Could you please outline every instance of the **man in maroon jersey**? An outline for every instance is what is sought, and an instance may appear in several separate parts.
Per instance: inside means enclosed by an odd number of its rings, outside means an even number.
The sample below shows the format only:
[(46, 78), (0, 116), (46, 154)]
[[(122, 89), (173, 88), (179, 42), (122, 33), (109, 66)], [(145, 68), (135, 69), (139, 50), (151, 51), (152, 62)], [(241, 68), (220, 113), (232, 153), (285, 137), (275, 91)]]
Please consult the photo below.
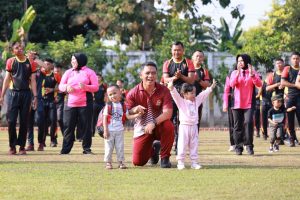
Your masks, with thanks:
[(171, 164), (169, 159), (174, 139), (174, 127), (170, 119), (172, 115), (172, 99), (168, 88), (156, 82), (157, 80), (157, 67), (155, 63), (151, 62), (147, 62), (142, 67), (140, 75), (142, 82), (130, 90), (126, 98), (126, 105), (130, 114), (142, 113), (142, 116), (137, 118), (135, 121), (134, 130), (133, 153), (133, 164), (139, 166), (144, 166), (151, 157), (151, 164), (155, 164), (159, 161), (158, 154), (160, 149), (160, 145), (154, 140), (160, 140), (161, 143), (161, 168), (170, 168)]

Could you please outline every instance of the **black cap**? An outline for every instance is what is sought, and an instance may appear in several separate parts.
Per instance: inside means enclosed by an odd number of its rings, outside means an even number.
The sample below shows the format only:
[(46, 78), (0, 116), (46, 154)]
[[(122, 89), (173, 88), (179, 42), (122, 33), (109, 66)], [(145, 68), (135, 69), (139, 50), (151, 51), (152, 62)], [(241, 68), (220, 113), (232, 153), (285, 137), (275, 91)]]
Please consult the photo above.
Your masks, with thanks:
[(272, 96), (271, 101), (279, 100), (282, 101), (283, 99), (281, 95), (274, 95), (276, 96)]

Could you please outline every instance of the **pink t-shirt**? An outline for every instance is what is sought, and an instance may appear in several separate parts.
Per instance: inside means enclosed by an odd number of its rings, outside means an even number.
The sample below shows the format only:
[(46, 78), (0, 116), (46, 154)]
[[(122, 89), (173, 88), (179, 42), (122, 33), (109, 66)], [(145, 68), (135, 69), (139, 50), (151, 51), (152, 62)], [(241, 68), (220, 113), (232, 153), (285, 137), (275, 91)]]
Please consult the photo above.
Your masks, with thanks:
[(262, 82), (259, 76), (256, 72), (254, 72), (254, 76), (252, 78), (249, 74), (249, 70), (245, 70), (241, 70), (240, 74), (238, 74), (238, 70), (234, 70), (231, 75), (230, 78), (230, 85), (234, 90), (234, 104), (233, 109), (247, 109), (251, 108), (253, 91), (254, 86), (258, 87), (262, 87)]
[[(91, 69), (85, 66), (80, 69), (82, 70), (77, 71), (72, 68), (66, 71), (63, 75), (61, 81), (59, 85), (59, 90), (63, 92), (65, 92), (67, 88), (67, 85), (72, 86), (74, 90), (70, 93), (68, 93), (68, 104), (66, 104), (70, 107), (83, 107), (87, 105), (87, 101), (86, 92), (95, 92), (97, 91), (99, 87), (98, 83), (98, 79), (95, 72)], [(78, 84), (81, 83), (85, 84), (85, 87), (81, 89)]]
[(185, 100), (187, 99), (182, 98), (175, 88), (175, 86), (171, 92), (172, 97), (178, 108), (179, 112), (179, 118), (180, 124), (191, 125), (197, 125), (198, 123), (198, 108), (204, 101), (212, 91), (211, 87), (209, 87), (205, 90), (200, 93), (196, 96), (195, 101)]

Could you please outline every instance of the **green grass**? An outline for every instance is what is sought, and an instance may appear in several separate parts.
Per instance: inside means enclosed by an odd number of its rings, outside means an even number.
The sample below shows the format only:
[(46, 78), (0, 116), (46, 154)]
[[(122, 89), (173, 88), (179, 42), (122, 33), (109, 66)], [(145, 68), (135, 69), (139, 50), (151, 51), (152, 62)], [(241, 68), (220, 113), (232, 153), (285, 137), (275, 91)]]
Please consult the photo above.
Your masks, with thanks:
[[(93, 150), (96, 155), (82, 155), (81, 143), (76, 142), (70, 155), (58, 155), (61, 146), (57, 148), (46, 147), (45, 152), (31, 152), (24, 156), (11, 156), (7, 155), (8, 146), (7, 133), (2, 131), (0, 135), (0, 200), (13, 199), (118, 199), (220, 199), (286, 199), (299, 199), (300, 189), (300, 147), (290, 148), (282, 145), (279, 153), (268, 154), (268, 142), (255, 138), (255, 156), (237, 156), (228, 150), (228, 132), (203, 131), (200, 133), (199, 160), (204, 168), (200, 170), (189, 169), (189, 159), (187, 159), (187, 169), (180, 171), (176, 169), (175, 155), (171, 157), (174, 169), (162, 169), (158, 166), (133, 167), (130, 162), (131, 156), (132, 133), (126, 133), (125, 146), (125, 155), (129, 169), (123, 170), (117, 169), (105, 170), (103, 161), (104, 147), (103, 140), (96, 136), (93, 141)], [(61, 144), (61, 136), (58, 141)], [(114, 162), (114, 167), (118, 166)]]

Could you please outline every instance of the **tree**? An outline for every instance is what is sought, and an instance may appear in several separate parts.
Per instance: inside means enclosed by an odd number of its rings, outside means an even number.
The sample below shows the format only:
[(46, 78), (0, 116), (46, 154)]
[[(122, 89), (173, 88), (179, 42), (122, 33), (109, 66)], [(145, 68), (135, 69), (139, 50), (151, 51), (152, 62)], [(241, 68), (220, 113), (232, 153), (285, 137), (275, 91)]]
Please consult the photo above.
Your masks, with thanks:
[(73, 41), (69, 41), (63, 40), (56, 42), (53, 41), (49, 42), (47, 47), (44, 52), (45, 56), (49, 56), (62, 65), (62, 66), (67, 68), (70, 64), (72, 54), (73, 54), (77, 52), (81, 52), (85, 53), (88, 57), (88, 66), (92, 68), (96, 71), (102, 71), (103, 68), (107, 61), (105, 52), (102, 45), (100, 41), (95, 41), (92, 43), (88, 45), (85, 42), (85, 40), (82, 35), (77, 35), (79, 36), (75, 37)]
[(245, 15), (241, 15), (243, 16), (240, 16), (238, 21), (235, 27), (233, 34), (231, 35), (228, 24), (224, 18), (222, 17), (220, 18), (221, 26), (218, 30), (220, 35), (220, 42), (218, 45), (218, 50), (223, 52), (227, 52), (236, 53), (237, 50), (241, 48), (241, 46), (238, 42), (243, 31), (241, 27), (241, 25), (245, 17)]
[[(188, 18), (198, 19), (202, 18), (196, 13), (200, 13), (195, 0), (171, 0), (167, 1), (168, 5), (166, 9), (157, 9), (155, 6), (155, 2), (161, 5), (162, 1), (148, 0), (141, 1), (131, 0), (88, 0), (84, 1), (78, 0), (69, 0), (68, 7), (75, 12), (72, 18), (71, 26), (76, 27), (91, 27), (95, 33), (95, 30), (100, 37), (111, 37), (118, 38), (122, 44), (130, 44), (132, 36), (139, 36), (135, 38), (141, 38), (139, 49), (144, 50), (148, 50), (157, 44), (161, 42), (160, 38), (162, 37), (171, 18), (175, 17), (182, 13)], [(221, 6), (225, 8), (230, 4), (230, 0), (220, 0), (219, 2)], [(212, 2), (211, 0), (202, 0), (202, 4), (205, 5)], [(87, 32), (81, 32), (83, 35), (87, 34)]]
[[(250, 29), (243, 34), (242, 39), (243, 48), (238, 52), (245, 52), (249, 54), (253, 59), (255, 64), (260, 64), (264, 66), (266, 70), (273, 69), (273, 60), (281, 55), (281, 52), (291, 51), (297, 43), (297, 36), (292, 33), (291, 28), (295, 31), (297, 27), (292, 28), (287, 24), (292, 24), (290, 16), (294, 16), (293, 12), (287, 12), (292, 1), (294, 0), (287, 0), (285, 5), (278, 4), (278, 1), (274, 1), (271, 11), (267, 14), (269, 18), (260, 22), (258, 26)], [(295, 38), (295, 44), (292, 38)], [(300, 37), (298, 36), (299, 41), (300, 41)]]

